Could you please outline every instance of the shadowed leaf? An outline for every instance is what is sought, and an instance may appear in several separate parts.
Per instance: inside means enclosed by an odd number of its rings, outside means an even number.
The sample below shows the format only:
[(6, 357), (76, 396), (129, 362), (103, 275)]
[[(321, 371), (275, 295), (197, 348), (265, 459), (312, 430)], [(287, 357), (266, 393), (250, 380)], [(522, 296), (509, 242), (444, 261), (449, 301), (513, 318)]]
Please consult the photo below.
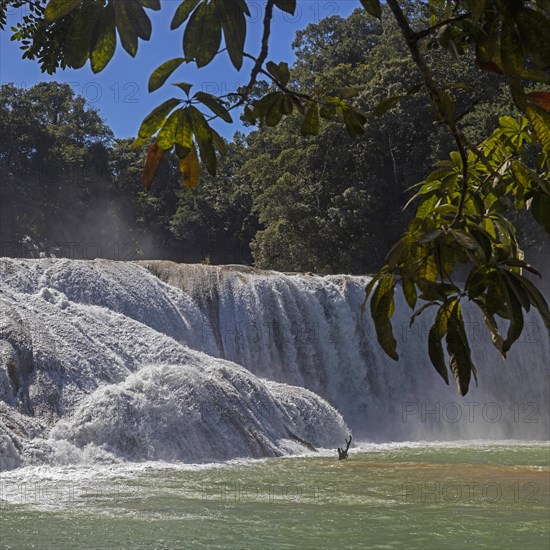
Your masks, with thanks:
[(193, 12), (185, 30), (183, 43), (186, 61), (189, 62), (195, 60), (199, 68), (208, 65), (219, 51), (221, 40), (221, 25), (216, 12), (215, 4), (204, 2)]
[(374, 321), (378, 341), (387, 355), (397, 361), (399, 357), (396, 350), (397, 343), (394, 337), (390, 320), (394, 310), (394, 278), (393, 274), (387, 274), (381, 278), (375, 290), (371, 300), (371, 314)]
[(44, 12), (45, 17), (47, 21), (53, 21), (62, 17), (66, 15), (76, 8), (80, 4), (80, 0), (50, 0)]
[(362, 4), (368, 13), (374, 17), (380, 19), (382, 14), (382, 10), (381, 5), (379, 0), (360, 0)]
[(301, 127), (301, 133), (305, 136), (314, 136), (318, 135), (320, 129), (319, 108), (317, 103), (312, 103), (307, 110), (303, 119)]
[(172, 20), (170, 29), (173, 30), (177, 28), (186, 21), (191, 13), (197, 6), (201, 0), (184, 0), (179, 6), (176, 11)]
[(216, 115), (226, 122), (231, 123), (233, 122), (232, 118), (226, 107), (222, 103), (219, 99), (212, 95), (202, 92), (197, 92), (194, 97), (203, 104), (207, 107)]
[(297, 4), (297, 0), (275, 0), (275, 5), (278, 7), (282, 10), (292, 15), (295, 13), (296, 8)]

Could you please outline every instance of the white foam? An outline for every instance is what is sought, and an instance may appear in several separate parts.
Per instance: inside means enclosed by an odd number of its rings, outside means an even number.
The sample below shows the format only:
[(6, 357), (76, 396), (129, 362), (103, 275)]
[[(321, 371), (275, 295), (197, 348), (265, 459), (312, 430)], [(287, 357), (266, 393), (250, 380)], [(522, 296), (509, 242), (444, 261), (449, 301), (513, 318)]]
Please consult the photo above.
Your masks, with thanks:
[[(2, 306), (8, 323), (3, 337), (8, 344), (19, 331), (28, 331), (32, 340), (32, 371), (23, 373), (19, 352), (10, 344), (10, 355), (3, 354), (4, 370), (10, 358), (18, 364), (19, 388), (13, 388), (13, 381), (7, 376), (1, 379), (3, 395), (17, 392), (18, 401), (29, 402), (29, 409), (22, 416), (13, 400), (3, 409), (4, 429), (0, 448), (2, 470), (31, 463), (68, 464), (88, 464), (126, 460), (203, 461), (226, 460), (238, 457), (264, 457), (304, 451), (300, 439), (319, 447), (341, 441), (348, 430), (338, 412), (308, 390), (263, 381), (242, 367), (193, 349), (183, 343), (196, 337), (191, 321), (203, 318), (198, 309), (183, 292), (164, 284), (141, 267), (130, 263), (47, 261), (5, 261), (3, 266), (7, 276), (2, 278)], [(44, 423), (39, 434), (30, 435), (19, 421), (19, 432), (14, 424), (23, 418)]]

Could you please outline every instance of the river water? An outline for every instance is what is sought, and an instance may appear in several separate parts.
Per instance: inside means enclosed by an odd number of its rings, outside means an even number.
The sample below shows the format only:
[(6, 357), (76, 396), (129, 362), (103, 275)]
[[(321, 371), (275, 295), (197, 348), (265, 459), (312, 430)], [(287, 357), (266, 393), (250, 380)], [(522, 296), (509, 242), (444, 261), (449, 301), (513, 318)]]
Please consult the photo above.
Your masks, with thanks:
[(213, 464), (179, 466), (152, 462), (137, 465), (80, 467), (32, 467), (2, 474), (0, 484), (1, 549), (70, 549), (286, 548), (465, 549), (548, 549), (550, 542), (550, 450), (546, 442), (474, 442), (368, 444), (352, 447), (348, 461), (337, 461), (334, 451), (306, 456)]

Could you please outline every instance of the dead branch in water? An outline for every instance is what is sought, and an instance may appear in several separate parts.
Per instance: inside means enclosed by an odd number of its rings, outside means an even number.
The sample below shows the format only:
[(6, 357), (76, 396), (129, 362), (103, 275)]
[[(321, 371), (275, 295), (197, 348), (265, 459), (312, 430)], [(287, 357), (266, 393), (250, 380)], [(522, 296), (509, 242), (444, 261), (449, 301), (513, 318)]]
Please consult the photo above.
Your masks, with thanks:
[(345, 449), (339, 448), (338, 449), (337, 448), (339, 457), (338, 458), (339, 460), (343, 460), (348, 458), (348, 452), (352, 439), (352, 437), (350, 433), (349, 440), (345, 438), (346, 445)]

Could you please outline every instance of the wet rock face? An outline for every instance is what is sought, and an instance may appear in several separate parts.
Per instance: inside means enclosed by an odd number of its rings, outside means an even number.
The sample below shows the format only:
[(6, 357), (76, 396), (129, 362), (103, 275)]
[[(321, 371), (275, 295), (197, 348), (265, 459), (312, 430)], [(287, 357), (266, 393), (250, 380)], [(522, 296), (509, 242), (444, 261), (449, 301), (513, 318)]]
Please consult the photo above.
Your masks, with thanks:
[(0, 398), (13, 406), (19, 405), (22, 412), (29, 415), (33, 415), (28, 394), (29, 381), (34, 370), (33, 344), (30, 327), (17, 311), (4, 303), (0, 301)]
[(23, 464), (22, 452), (25, 446), (32, 445), (32, 440), (39, 437), (44, 434), (46, 427), (40, 420), (28, 416), (19, 412), (14, 408), (0, 401), (0, 472), (17, 468)]

